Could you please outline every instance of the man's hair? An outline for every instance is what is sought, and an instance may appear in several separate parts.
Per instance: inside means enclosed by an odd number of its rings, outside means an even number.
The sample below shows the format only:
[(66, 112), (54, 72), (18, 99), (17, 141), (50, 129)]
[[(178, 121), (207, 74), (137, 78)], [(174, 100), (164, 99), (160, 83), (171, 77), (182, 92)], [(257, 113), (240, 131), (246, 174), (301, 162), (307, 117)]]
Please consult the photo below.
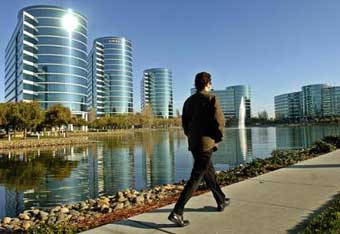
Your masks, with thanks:
[(204, 89), (207, 85), (208, 84), (211, 82), (211, 75), (209, 73), (205, 72), (201, 72), (197, 74), (196, 73), (195, 80), (195, 86), (197, 91), (200, 91)]

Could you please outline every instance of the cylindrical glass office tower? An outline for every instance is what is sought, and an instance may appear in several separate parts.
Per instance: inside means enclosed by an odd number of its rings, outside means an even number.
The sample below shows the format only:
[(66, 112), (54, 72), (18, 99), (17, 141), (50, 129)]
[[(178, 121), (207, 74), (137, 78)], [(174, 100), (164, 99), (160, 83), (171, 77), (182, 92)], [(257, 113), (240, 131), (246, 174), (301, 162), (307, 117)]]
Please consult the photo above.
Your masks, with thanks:
[(153, 111), (154, 116), (164, 118), (173, 118), (173, 99), (172, 78), (172, 74), (171, 70), (163, 68), (151, 68), (153, 69), (148, 69), (144, 71), (144, 75), (142, 81), (142, 95), (141, 99), (142, 111), (148, 104), (152, 109), (152, 113)]
[(89, 60), (88, 95), (89, 95), (88, 104), (89, 108), (95, 108), (98, 116), (106, 114), (114, 115), (115, 114), (124, 114), (133, 112), (133, 80), (132, 57), (132, 45), (130, 41), (122, 37), (103, 37), (95, 40), (89, 56)]
[(6, 101), (39, 101), (41, 105), (45, 109), (56, 104), (61, 104), (69, 108), (73, 114), (80, 115), (86, 113), (87, 79), (87, 19), (79, 13), (69, 9), (53, 6), (40, 5), (23, 8), (19, 13), (18, 17), (19, 21), (10, 41), (6, 49), (6, 70), (9, 71), (6, 75)]

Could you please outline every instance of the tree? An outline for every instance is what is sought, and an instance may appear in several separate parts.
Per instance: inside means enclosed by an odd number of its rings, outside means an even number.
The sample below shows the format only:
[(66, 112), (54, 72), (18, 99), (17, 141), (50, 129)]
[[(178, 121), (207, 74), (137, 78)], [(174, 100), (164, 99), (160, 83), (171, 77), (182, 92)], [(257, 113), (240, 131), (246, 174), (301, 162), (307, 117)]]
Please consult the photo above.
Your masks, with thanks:
[(95, 108), (91, 108), (88, 114), (88, 121), (91, 122), (95, 121), (97, 117), (96, 110)]
[(262, 110), (264, 111), (258, 112), (258, 118), (261, 120), (268, 120), (268, 114), (266, 110)]
[(153, 123), (154, 117), (151, 105), (147, 104), (146, 104), (143, 109), (142, 114), (141, 112), (142, 116), (142, 126), (146, 126), (150, 128), (151, 127)]
[(6, 117), (7, 109), (7, 103), (0, 103), (0, 127), (6, 128), (5, 127), (7, 126), (8, 122), (8, 121)]
[(11, 103), (6, 103), (7, 108), (6, 111), (6, 117), (7, 123), (6, 130), (9, 135), (9, 131), (11, 127), (14, 132), (14, 136), (16, 135), (16, 131), (17, 129), (20, 125), (22, 121), (21, 116), (19, 112), (19, 107), (17, 103), (9, 102)]
[(67, 124), (71, 123), (72, 119), (71, 111), (67, 108), (61, 105), (62, 104), (58, 104), (48, 108), (45, 114), (45, 124), (50, 127), (54, 127), (56, 126), (60, 127)]
[(35, 102), (28, 103), (26, 102), (19, 102), (17, 106), (20, 118), (18, 123), (23, 130), (24, 128), (24, 137), (26, 140), (27, 134), (27, 129), (31, 130), (36, 128), (42, 122), (44, 118), (43, 113), (40, 107), (39, 103)]

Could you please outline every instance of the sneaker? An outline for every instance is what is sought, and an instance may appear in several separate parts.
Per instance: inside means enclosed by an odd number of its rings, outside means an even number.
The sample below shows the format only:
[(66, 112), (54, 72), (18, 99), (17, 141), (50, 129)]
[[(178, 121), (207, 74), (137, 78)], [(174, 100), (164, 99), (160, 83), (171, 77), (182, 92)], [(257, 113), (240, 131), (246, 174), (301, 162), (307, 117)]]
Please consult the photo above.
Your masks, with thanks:
[(168, 217), (168, 219), (172, 222), (176, 224), (180, 227), (184, 227), (188, 225), (189, 225), (190, 222), (187, 220), (183, 220), (183, 215), (180, 215), (173, 212), (172, 211)]
[(224, 208), (230, 205), (230, 198), (225, 198), (224, 202), (223, 203), (218, 205), (217, 207), (217, 211), (221, 212), (224, 211)]

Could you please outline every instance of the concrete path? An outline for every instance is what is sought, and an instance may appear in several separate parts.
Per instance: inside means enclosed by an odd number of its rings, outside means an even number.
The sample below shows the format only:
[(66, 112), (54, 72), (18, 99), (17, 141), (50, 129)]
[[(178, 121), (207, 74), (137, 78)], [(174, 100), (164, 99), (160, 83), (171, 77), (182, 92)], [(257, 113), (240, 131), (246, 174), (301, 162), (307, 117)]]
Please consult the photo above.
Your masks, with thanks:
[(166, 219), (173, 206), (171, 205), (146, 213), (132, 217), (126, 220), (104, 226), (84, 232), (84, 234), (107, 234), (111, 233), (128, 234), (132, 233), (141, 234), (162, 234), (166, 233), (187, 234), (207, 233), (212, 234), (270, 234), (297, 233), (310, 217), (314, 213), (320, 209), (336, 194), (340, 192), (340, 150), (296, 164), (288, 168), (282, 169), (222, 188), (224, 192), (231, 198), (231, 205), (222, 212), (216, 212), (214, 200), (210, 192), (193, 198), (187, 204), (184, 215), (192, 223), (188, 226), (183, 228), (176, 227)]

